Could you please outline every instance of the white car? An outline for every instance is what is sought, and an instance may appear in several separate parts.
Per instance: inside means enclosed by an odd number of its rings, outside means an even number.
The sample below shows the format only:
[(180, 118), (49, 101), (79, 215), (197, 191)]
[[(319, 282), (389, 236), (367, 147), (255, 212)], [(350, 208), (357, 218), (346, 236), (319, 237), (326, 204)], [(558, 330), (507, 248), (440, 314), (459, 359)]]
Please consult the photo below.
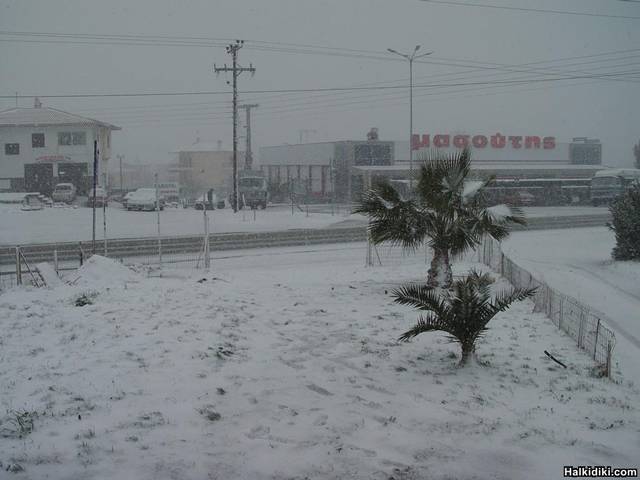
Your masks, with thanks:
[[(156, 210), (156, 190), (153, 188), (142, 188), (131, 193), (128, 197), (126, 204), (127, 210), (150, 211)], [(160, 211), (164, 209), (165, 202), (162, 196), (159, 200)]]
[(55, 186), (55, 188), (52, 194), (52, 198), (54, 202), (58, 202), (71, 203), (75, 200), (76, 196), (76, 187), (71, 183), (60, 183)]

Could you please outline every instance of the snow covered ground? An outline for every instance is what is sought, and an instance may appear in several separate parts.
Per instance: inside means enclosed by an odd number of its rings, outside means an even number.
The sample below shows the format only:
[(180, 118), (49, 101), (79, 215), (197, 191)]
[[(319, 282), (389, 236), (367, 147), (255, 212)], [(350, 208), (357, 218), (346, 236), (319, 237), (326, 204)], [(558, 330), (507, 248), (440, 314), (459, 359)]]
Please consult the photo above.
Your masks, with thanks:
[(610, 326), (616, 332), (617, 344), (614, 355), (621, 363), (621, 368), (624, 376), (634, 380), (636, 385), (640, 385), (640, 372), (637, 367), (640, 362), (640, 262), (614, 262), (611, 258), (611, 251), (615, 244), (614, 233), (604, 227), (592, 228), (522, 232), (515, 232), (503, 245), (503, 250), (521, 266), (556, 289), (581, 301), (606, 315), (610, 320)]
[[(22, 211), (18, 205), (0, 205), (0, 245), (34, 243), (44, 243), (70, 241), (85, 241), (92, 238), (92, 209), (84, 207), (76, 207), (49, 208), (38, 211)], [(292, 215), (290, 207), (271, 207), (265, 210), (258, 210), (254, 221), (254, 211), (245, 211), (235, 214), (229, 208), (208, 212), (211, 233), (271, 231), (299, 228), (319, 228), (344, 220), (344, 214), (334, 215), (327, 213), (310, 213), (307, 218), (306, 213), (298, 210)], [(107, 208), (107, 238), (137, 238), (157, 235), (157, 212), (148, 212), (126, 211), (116, 204)], [(161, 234), (167, 236), (197, 234), (204, 234), (203, 212), (194, 209), (166, 208), (161, 214)], [(97, 209), (97, 237), (103, 239), (103, 209)]]
[[(362, 244), (240, 253), (215, 260), (210, 273), (170, 270), (164, 278), (150, 278), (98, 257), (70, 277), (75, 283), (45, 290), (15, 289), (0, 295), (0, 400), (4, 417), (0, 426), (0, 461), (5, 469), (21, 470), (9, 478), (131, 479), (514, 479), (561, 478), (563, 465), (637, 465), (640, 402), (637, 389), (592, 376), (592, 361), (526, 301), (496, 318), (477, 351), (487, 365), (456, 369), (458, 349), (441, 335), (422, 335), (405, 345), (394, 339), (415, 322), (416, 312), (391, 303), (388, 293), (397, 283), (424, 278), (425, 267), (420, 260), (400, 266), (365, 268)], [(566, 371), (544, 355), (546, 349), (568, 364)], [(83, 294), (92, 303), (78, 308), (74, 303)]]
[[(21, 211), (19, 205), (0, 205), (0, 245), (10, 245), (32, 243), (47, 243), (69, 241), (86, 241), (92, 238), (92, 210), (84, 207), (74, 208), (49, 208), (38, 211)], [(331, 215), (331, 207), (311, 205), (309, 215), (296, 209), (292, 216), (290, 206), (279, 205), (256, 211), (256, 221), (253, 220), (253, 212), (245, 211), (234, 215), (230, 208), (209, 212), (212, 233), (271, 231), (299, 228), (321, 228), (337, 223), (353, 226), (366, 224), (366, 219), (358, 215), (349, 215), (344, 206), (335, 215)], [(115, 203), (107, 209), (107, 238), (137, 238), (157, 235), (157, 212), (128, 212)], [(176, 235), (203, 234), (203, 216), (201, 210), (168, 208), (161, 212), (161, 234), (169, 236)], [(577, 207), (534, 207), (525, 209), (528, 217), (569, 216), (607, 213), (607, 208)], [(102, 209), (97, 210), (97, 237), (103, 239), (103, 224)]]

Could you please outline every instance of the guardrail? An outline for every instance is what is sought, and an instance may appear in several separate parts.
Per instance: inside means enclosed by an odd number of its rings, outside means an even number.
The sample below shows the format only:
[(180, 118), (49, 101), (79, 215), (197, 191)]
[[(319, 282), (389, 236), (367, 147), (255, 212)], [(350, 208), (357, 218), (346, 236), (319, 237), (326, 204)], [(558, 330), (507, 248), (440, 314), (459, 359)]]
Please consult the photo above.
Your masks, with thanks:
[[(282, 231), (243, 233), (221, 233), (209, 235), (209, 251), (215, 251), (258, 248), (367, 241), (366, 225), (348, 226), (337, 228), (305, 229), (294, 229)], [(30, 263), (51, 262), (56, 250), (58, 262), (74, 262), (79, 260), (80, 244), (86, 253), (91, 249), (91, 241), (67, 242), (20, 245), (22, 252)], [(530, 230), (603, 226), (610, 220), (610, 215), (594, 215), (537, 217), (528, 219), (527, 227), (517, 226), (513, 230)], [(145, 238), (113, 239), (108, 240), (108, 256), (116, 258), (143, 257), (158, 254), (158, 240), (154, 237)], [(167, 255), (178, 254), (196, 254), (203, 249), (203, 235), (161, 237), (162, 252)], [(15, 265), (15, 245), (0, 246), (0, 266)], [(96, 240), (98, 254), (103, 252), (103, 240)]]

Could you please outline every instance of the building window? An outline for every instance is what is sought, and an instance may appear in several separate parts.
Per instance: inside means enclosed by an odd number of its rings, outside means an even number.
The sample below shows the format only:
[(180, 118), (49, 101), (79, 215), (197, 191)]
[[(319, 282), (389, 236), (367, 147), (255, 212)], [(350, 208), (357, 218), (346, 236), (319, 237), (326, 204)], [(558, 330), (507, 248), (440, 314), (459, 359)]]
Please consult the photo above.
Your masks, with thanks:
[(5, 155), (18, 155), (20, 154), (19, 143), (6, 143), (5, 146)]
[(86, 132), (58, 132), (58, 145), (64, 146), (75, 145), (86, 145)]
[(70, 132), (59, 132), (58, 135), (58, 145), (63, 146), (71, 145), (71, 140), (72, 140)]
[(44, 148), (45, 146), (45, 137), (44, 133), (33, 133), (32, 136), (32, 148)]
[(86, 133), (84, 132), (73, 132), (72, 135), (72, 144), (75, 145), (86, 145)]

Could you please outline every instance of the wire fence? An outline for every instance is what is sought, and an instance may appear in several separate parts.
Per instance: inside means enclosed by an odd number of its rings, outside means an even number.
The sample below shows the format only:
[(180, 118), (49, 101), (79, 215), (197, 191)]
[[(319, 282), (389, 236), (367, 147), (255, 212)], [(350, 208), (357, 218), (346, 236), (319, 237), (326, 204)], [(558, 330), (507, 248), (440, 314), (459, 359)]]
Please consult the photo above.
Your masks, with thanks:
[(392, 267), (406, 265), (412, 265), (417, 263), (428, 264), (431, 260), (431, 250), (425, 245), (412, 249), (408, 249), (396, 244), (389, 243), (373, 244), (370, 240), (368, 243), (365, 264), (368, 266), (379, 266)]
[(552, 288), (544, 282), (536, 278), (529, 272), (518, 265), (503, 253), (499, 243), (487, 236), (477, 252), (480, 261), (505, 278), (516, 288), (537, 288), (534, 300), (536, 311), (545, 313), (559, 329), (563, 331), (576, 341), (579, 348), (587, 352), (602, 369), (604, 374), (611, 379), (612, 373), (612, 355), (615, 344), (615, 336), (613, 331), (606, 326), (607, 320), (605, 316), (579, 301)]

